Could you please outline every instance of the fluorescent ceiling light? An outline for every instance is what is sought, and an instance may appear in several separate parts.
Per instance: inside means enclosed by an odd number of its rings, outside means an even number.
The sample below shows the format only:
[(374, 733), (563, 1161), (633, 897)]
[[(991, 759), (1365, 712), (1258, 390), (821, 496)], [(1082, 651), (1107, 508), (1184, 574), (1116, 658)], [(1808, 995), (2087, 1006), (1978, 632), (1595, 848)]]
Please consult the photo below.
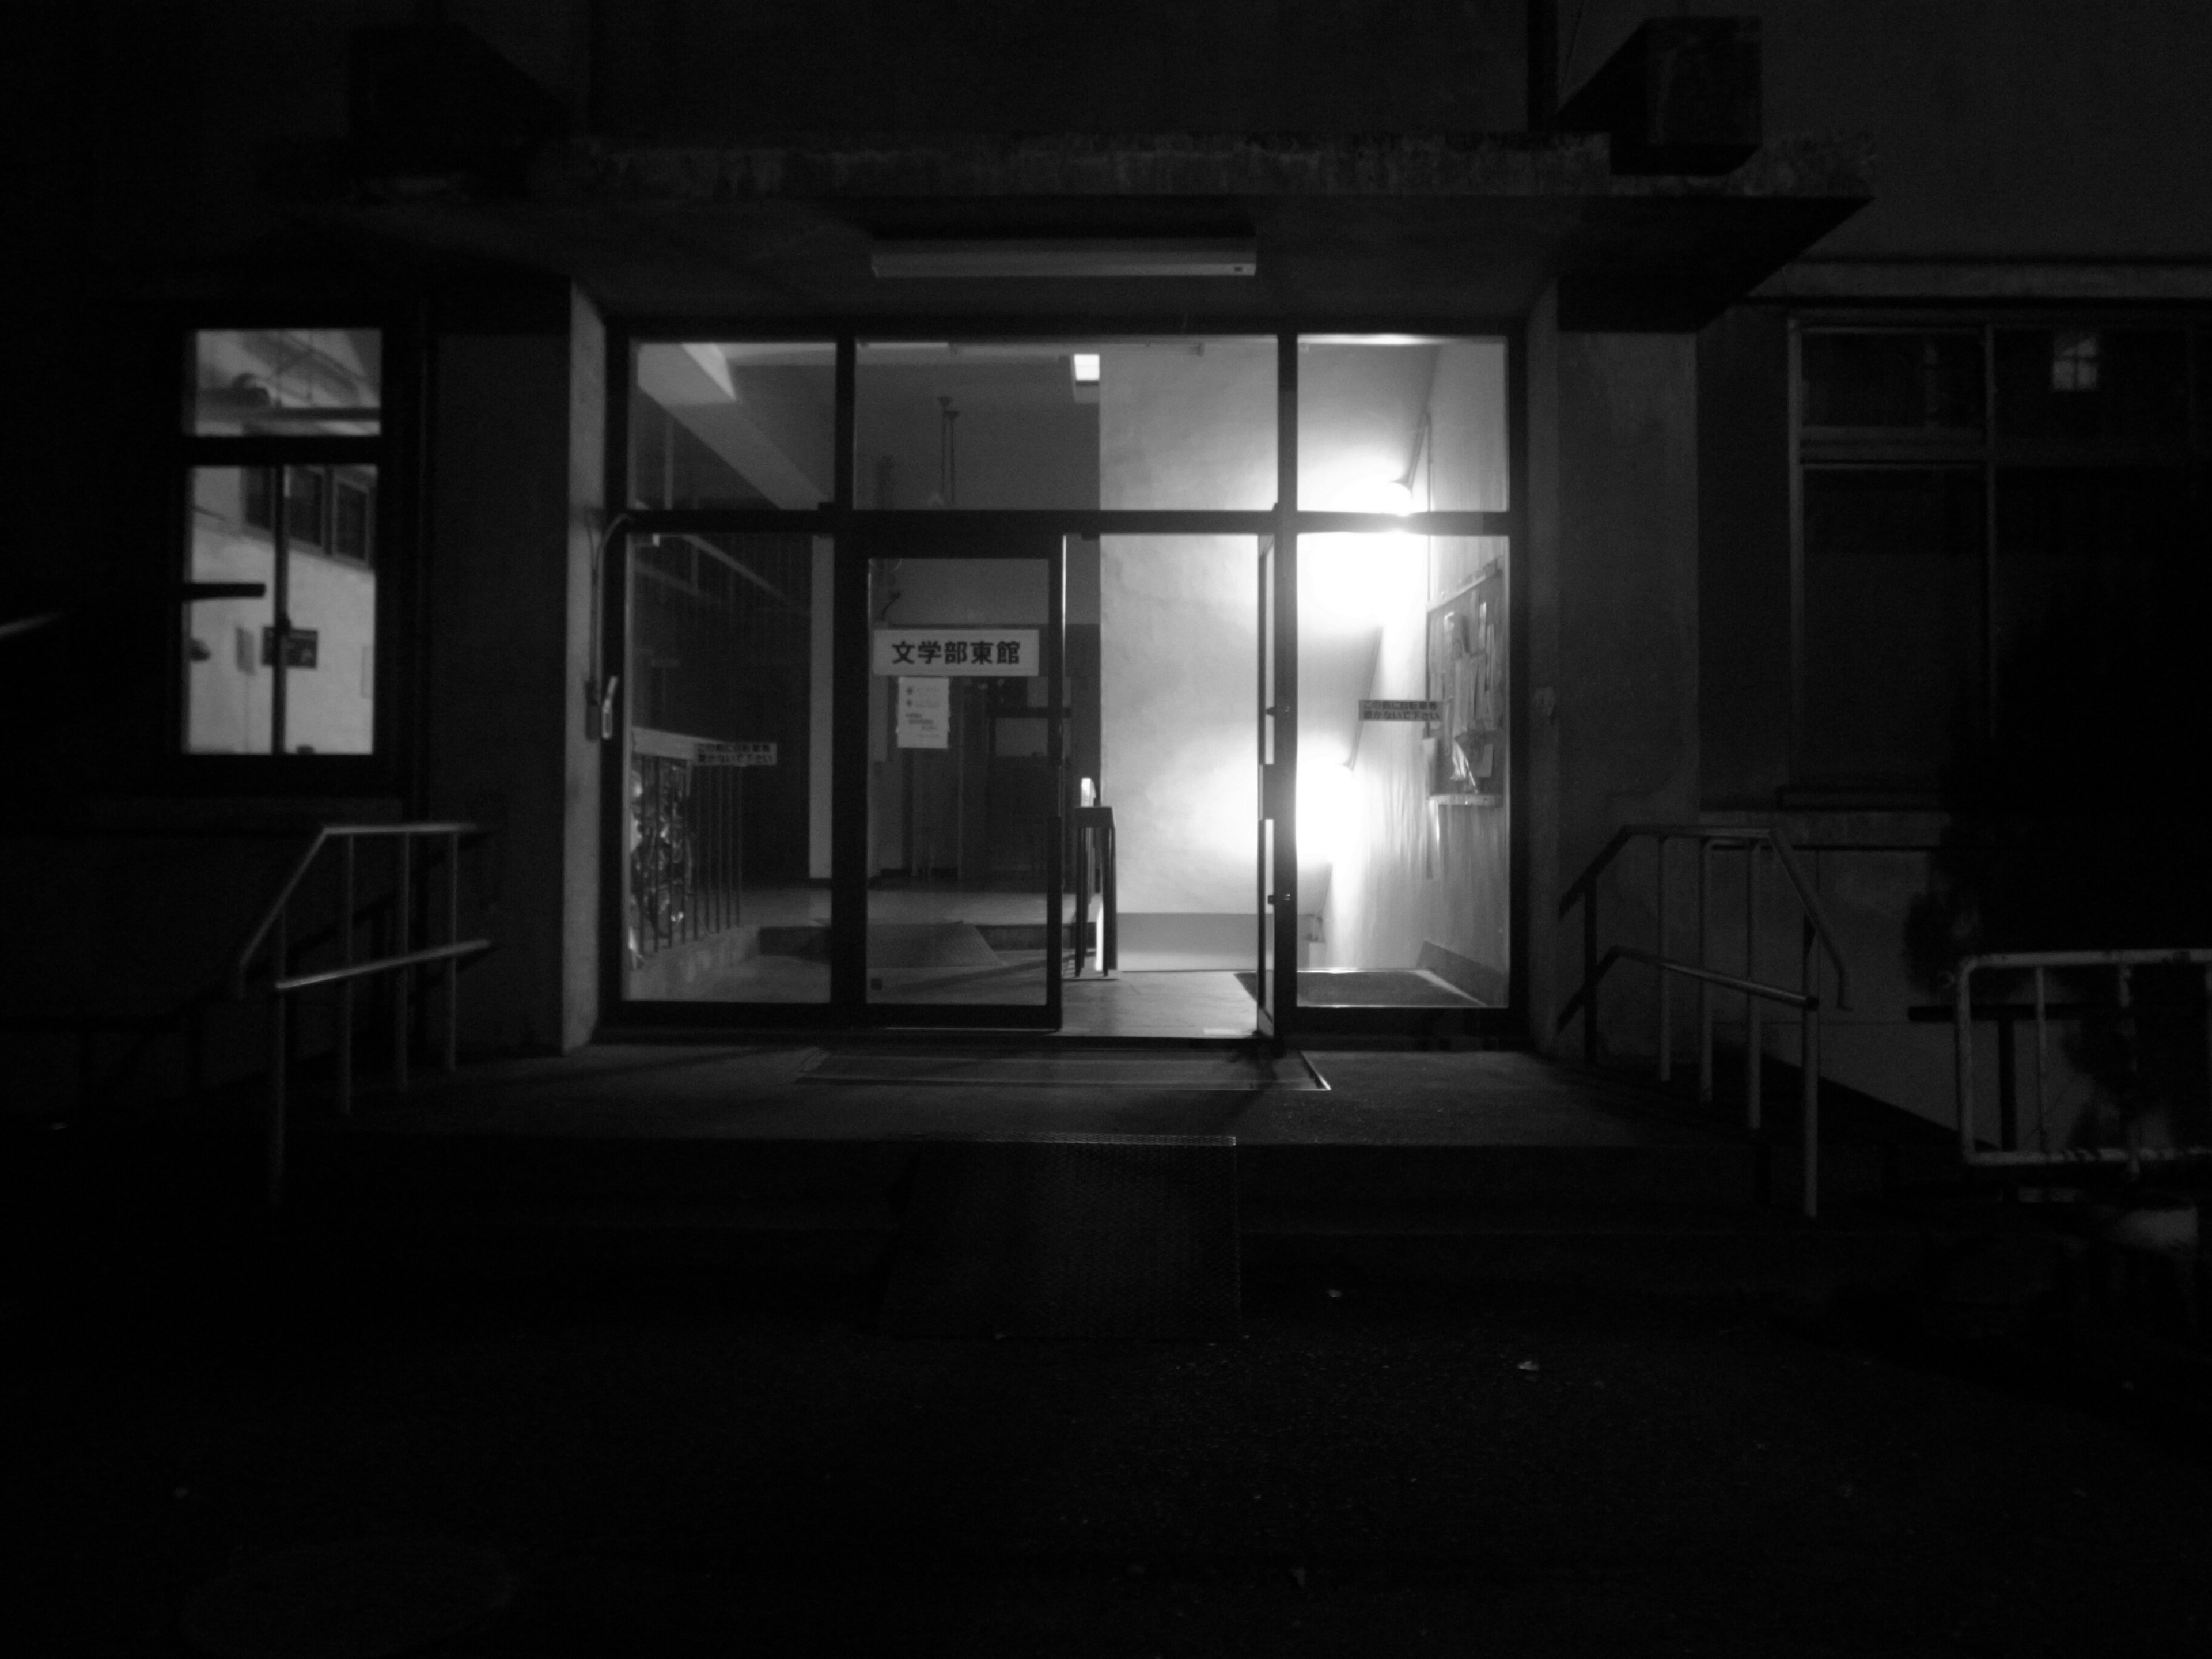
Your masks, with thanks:
[(872, 272), (879, 278), (979, 278), (1250, 277), (1257, 274), (1256, 247), (1250, 240), (1021, 240), (908, 241), (878, 244), (872, 253)]

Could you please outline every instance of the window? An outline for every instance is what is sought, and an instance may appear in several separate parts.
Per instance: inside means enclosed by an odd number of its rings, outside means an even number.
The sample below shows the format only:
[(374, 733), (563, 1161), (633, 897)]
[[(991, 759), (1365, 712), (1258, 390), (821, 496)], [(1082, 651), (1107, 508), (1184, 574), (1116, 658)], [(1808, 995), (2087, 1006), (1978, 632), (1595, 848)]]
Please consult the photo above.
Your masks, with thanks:
[(1799, 428), (1794, 782), (1811, 791), (1934, 796), (1956, 791), (1972, 777), (2002, 789), (2059, 790), (2082, 778), (2087, 757), (2120, 753), (2123, 732), (2141, 732), (2159, 699), (2148, 681), (2177, 647), (2157, 638), (2175, 619), (2200, 613), (2206, 562), (2201, 503), (2207, 437), (2203, 410), (2191, 411), (2192, 356), (2202, 377), (2207, 331), (2097, 322), (2032, 327), (2005, 322), (1927, 329), (1802, 326), (1797, 337)]
[(375, 749), (374, 670), (378, 613), (377, 502), (383, 429), (382, 336), (374, 330), (275, 329), (200, 331), (191, 336), (185, 425), (189, 459), (185, 536), (180, 744), (194, 755), (368, 755)]

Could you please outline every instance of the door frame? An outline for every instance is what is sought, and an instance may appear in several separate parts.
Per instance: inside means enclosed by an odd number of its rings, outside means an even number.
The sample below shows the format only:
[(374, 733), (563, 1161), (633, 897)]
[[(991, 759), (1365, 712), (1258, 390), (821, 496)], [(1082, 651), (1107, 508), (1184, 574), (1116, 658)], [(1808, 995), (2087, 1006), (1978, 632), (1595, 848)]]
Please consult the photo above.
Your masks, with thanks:
[[(1064, 740), (1066, 536), (1023, 525), (940, 526), (926, 520), (892, 526), (857, 526), (839, 538), (834, 550), (830, 1007), (843, 1023), (866, 1028), (1057, 1030), (1062, 1021), (1061, 983), (1067, 793)], [(1047, 683), (1047, 758), (1054, 806), (1048, 823), (1045, 868), (1045, 1000), (1042, 1005), (893, 1003), (870, 1001), (866, 945), (872, 816), (869, 792), (872, 662), (871, 564), (884, 558), (1042, 562), (1048, 575), (1042, 671)]]
[[(1423, 513), (1392, 524), (1416, 533), (1499, 536), (1508, 539), (1508, 764), (1516, 798), (1509, 830), (1509, 988), (1506, 1004), (1459, 1015), (1456, 1035), (1487, 1042), (1528, 1041), (1535, 885), (1556, 874), (1535, 858), (1529, 726), (1533, 575), (1530, 331), (1526, 319), (1476, 315), (1278, 314), (1118, 317), (1103, 325), (1097, 314), (1000, 316), (958, 311), (869, 319), (814, 312), (769, 319), (714, 315), (610, 319), (605, 461), (610, 497), (600, 536), (590, 689), (622, 727), (627, 701), (612, 694), (627, 635), (626, 560), (612, 551), (633, 535), (684, 529), (710, 534), (781, 530), (832, 538), (842, 593), (848, 540), (859, 534), (929, 527), (950, 534), (1037, 532), (1090, 537), (1134, 534), (1273, 536), (1279, 561), (1275, 618), (1295, 675), (1297, 537), (1374, 527), (1370, 516), (1297, 506), (1298, 351), (1302, 337), (1394, 334), (1501, 340), (1506, 346), (1510, 506), (1502, 509)], [(856, 346), (861, 337), (1064, 338), (1188, 332), (1195, 326), (1225, 335), (1270, 334), (1277, 340), (1278, 501), (1263, 509), (862, 509), (857, 506), (854, 470)], [(631, 350), (642, 342), (707, 338), (834, 342), (836, 396), (832, 498), (813, 509), (735, 507), (660, 509), (618, 506), (628, 487)], [(622, 874), (624, 767), (602, 766), (599, 1028), (604, 1031), (856, 1029), (852, 1006), (836, 994), (817, 1004), (634, 1002), (624, 996)], [(1272, 1036), (1275, 1045), (1331, 1035), (1423, 1038), (1438, 1034), (1434, 1010), (1300, 1006), (1293, 995), (1282, 1002)], [(1291, 721), (1290, 815), (1278, 822), (1270, 877), (1296, 916), (1295, 721)], [(1297, 984), (1296, 921), (1277, 930), (1267, 968), (1277, 986)], [(866, 647), (865, 613), (859, 639), (839, 637), (836, 654)], [(834, 713), (833, 777), (848, 744)], [(588, 720), (588, 740), (599, 741), (599, 721)]]

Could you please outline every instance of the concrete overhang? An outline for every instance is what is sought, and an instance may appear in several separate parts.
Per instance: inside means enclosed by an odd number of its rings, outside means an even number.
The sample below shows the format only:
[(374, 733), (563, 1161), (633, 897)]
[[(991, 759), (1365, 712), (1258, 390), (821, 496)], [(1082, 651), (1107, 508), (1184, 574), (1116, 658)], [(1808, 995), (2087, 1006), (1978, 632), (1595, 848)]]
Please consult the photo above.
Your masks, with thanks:
[[(1182, 136), (802, 139), (708, 148), (613, 147), (591, 140), (559, 142), (537, 153), (518, 191), (478, 190), (465, 178), (325, 175), (294, 202), (310, 218), (386, 245), (539, 270), (572, 279), (611, 313), (640, 317), (938, 319), (966, 316), (1244, 321), (1372, 319), (1493, 324), (1522, 316), (1556, 281), (1564, 327), (1632, 331), (1693, 329), (1765, 279), (1871, 199), (1871, 144), (1862, 137), (1771, 138), (1745, 164), (1717, 178), (1616, 173), (1604, 134), (1343, 138)], [(882, 279), (871, 265), (881, 244), (908, 239), (1068, 238), (1249, 237), (1259, 252), (1254, 277)]]

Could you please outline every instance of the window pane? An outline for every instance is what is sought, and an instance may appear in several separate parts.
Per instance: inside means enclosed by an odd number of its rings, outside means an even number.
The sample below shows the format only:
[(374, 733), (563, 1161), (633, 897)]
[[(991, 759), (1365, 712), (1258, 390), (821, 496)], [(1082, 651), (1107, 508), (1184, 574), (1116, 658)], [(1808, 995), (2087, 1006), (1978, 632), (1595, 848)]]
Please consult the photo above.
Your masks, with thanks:
[(2027, 765), (2077, 778), (2085, 769), (2107, 770), (2118, 755), (2150, 744), (2144, 764), (2115, 780), (2123, 793), (2172, 786), (2175, 757), (2195, 752), (2182, 738), (2203, 726), (2197, 663), (2205, 593), (2205, 547), (2189, 505), (2187, 477), (2178, 470), (2004, 469), (1998, 473), (1996, 585), (2000, 741), (2014, 775)]
[(1978, 430), (1983, 422), (1984, 383), (1981, 337), (1978, 333), (1808, 331), (1801, 340), (1805, 424), (1810, 427), (1896, 429)]
[(258, 583), (264, 589), (259, 596), (202, 600), (183, 606), (185, 747), (192, 753), (268, 754), (272, 740), (271, 673), (264, 662), (264, 643), (275, 619), (276, 565), (271, 526), (250, 523), (248, 500), (257, 494), (264, 509), (274, 491), (269, 471), (204, 467), (192, 471), (190, 534), (186, 580), (195, 583)]
[(314, 436), (376, 435), (380, 423), (381, 334), (376, 330), (309, 330), (203, 331), (194, 335), (192, 391), (186, 417), (189, 429), (198, 435)]
[(1302, 536), (1298, 544), (1298, 826), (1302, 1005), (1467, 1007), (1504, 1003), (1509, 968), (1508, 544), (1503, 538), (1430, 538), (1388, 534)]
[[(284, 602), (291, 623), (283, 716), (283, 743), (289, 752), (362, 755), (374, 752), (377, 577), (370, 565), (368, 530), (374, 519), (378, 474), (371, 466), (286, 468), (288, 550)], [(336, 503), (347, 501), (361, 540), (359, 552), (349, 556), (339, 544)]]
[(782, 1003), (826, 1001), (829, 994), (831, 550), (827, 539), (791, 535), (680, 535), (640, 538), (630, 545), (628, 705), (630, 723), (626, 994), (630, 999)]
[(2001, 330), (1996, 337), (1998, 432), (2005, 436), (2085, 440), (2121, 439), (2181, 444), (2188, 438), (2187, 337), (2180, 330), (2078, 329)]
[(861, 343), (858, 365), (856, 504), (865, 508), (1265, 509), (1275, 501), (1275, 344), (1267, 337), (1202, 338)]
[(830, 343), (683, 342), (643, 343), (636, 348), (630, 416), (630, 505), (635, 507), (763, 507), (809, 511), (831, 500), (834, 489), (835, 349)]
[(1983, 484), (1978, 472), (1933, 469), (1850, 470), (1809, 469), (1804, 477), (1802, 738), (1808, 770), (1820, 781), (1932, 787), (1978, 727), (1984, 580)]
[(1306, 509), (1358, 511), (1501, 511), (1510, 507), (1505, 343), (1498, 340), (1438, 341), (1385, 337), (1361, 339), (1316, 337), (1299, 343), (1299, 506)]

